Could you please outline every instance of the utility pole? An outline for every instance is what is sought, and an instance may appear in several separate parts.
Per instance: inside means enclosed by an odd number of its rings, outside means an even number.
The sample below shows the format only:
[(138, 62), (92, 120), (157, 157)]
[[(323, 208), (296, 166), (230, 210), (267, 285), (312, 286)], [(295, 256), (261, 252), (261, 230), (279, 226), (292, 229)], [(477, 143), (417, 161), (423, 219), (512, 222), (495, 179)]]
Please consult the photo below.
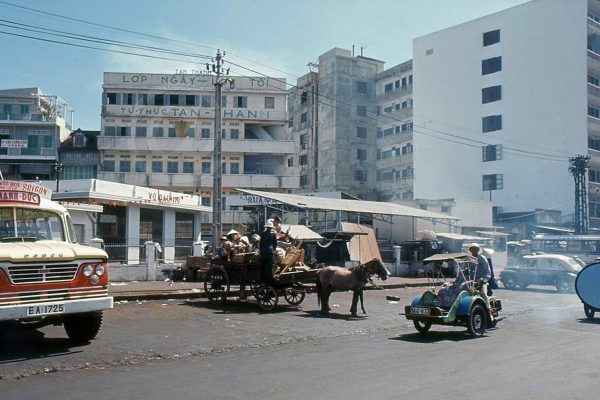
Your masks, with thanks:
[(212, 61), (212, 72), (217, 75), (213, 81), (215, 89), (215, 104), (214, 127), (213, 173), (213, 187), (212, 198), (213, 202), (212, 225), (212, 254), (214, 255), (216, 250), (219, 245), (219, 238), (222, 234), (222, 138), (222, 110), (221, 95), (222, 87), (225, 83), (229, 83), (230, 87), (234, 89), (234, 80), (229, 78), (222, 78), (222, 74), (228, 75), (229, 69), (225, 70), (222, 65), (225, 52), (221, 53), (218, 49), (216, 56)]
[(569, 172), (574, 176), (575, 184), (575, 234), (588, 234), (588, 219), (586, 177), (590, 156), (577, 155), (579, 156), (569, 158), (570, 165)]

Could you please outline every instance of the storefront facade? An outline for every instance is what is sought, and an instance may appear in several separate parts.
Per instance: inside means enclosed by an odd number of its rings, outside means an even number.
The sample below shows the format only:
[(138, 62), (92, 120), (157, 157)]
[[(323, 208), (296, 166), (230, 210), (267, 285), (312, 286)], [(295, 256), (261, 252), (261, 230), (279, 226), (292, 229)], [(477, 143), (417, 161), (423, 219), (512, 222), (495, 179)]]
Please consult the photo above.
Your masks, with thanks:
[(194, 243), (201, 240), (201, 226), (203, 221), (208, 218), (213, 209), (201, 205), (201, 200), (199, 196), (93, 179), (81, 180), (61, 181), (60, 192), (53, 194), (53, 199), (67, 204), (72, 203), (102, 206), (102, 210), (95, 215), (95, 237), (103, 240), (105, 249), (113, 263), (138, 264), (144, 262), (145, 258), (144, 242), (151, 241), (158, 243), (160, 251), (157, 255), (159, 259), (166, 263), (172, 263), (191, 255)]

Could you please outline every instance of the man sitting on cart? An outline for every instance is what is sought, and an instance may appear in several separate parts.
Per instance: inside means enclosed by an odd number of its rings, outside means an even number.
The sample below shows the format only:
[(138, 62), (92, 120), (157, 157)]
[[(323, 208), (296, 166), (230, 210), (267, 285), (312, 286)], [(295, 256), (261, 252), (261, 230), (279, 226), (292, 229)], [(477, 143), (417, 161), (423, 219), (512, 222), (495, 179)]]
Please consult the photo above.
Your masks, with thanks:
[(227, 234), (228, 244), (226, 254), (229, 259), (233, 258), (234, 254), (246, 253), (247, 246), (241, 239), (240, 233), (232, 228)]

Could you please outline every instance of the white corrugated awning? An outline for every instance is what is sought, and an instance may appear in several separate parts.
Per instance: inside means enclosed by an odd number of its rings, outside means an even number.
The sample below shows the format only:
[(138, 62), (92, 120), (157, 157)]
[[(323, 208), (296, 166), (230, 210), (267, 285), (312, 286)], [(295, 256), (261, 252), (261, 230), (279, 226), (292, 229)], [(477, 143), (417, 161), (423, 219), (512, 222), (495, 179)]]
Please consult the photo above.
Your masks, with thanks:
[(311, 240), (320, 240), (324, 239), (323, 237), (309, 228), (303, 225), (291, 225), (281, 224), (281, 230), (283, 233), (287, 233), (290, 238), (296, 240), (302, 240), (306, 241)]
[(475, 236), (466, 235), (455, 233), (436, 233), (437, 236), (454, 240), (476, 241), (486, 240), (486, 238)]
[(492, 237), (501, 237), (510, 236), (510, 234), (501, 232), (491, 231), (477, 231), (477, 233), (483, 236)]
[(386, 202), (324, 198), (313, 196), (297, 195), (267, 192), (244, 189), (235, 189), (243, 194), (243, 198), (249, 203), (258, 205), (271, 206), (278, 204), (284, 204), (305, 210), (336, 211), (354, 212), (363, 214), (413, 217), (432, 220), (458, 220), (459, 218), (406, 206), (394, 203)]

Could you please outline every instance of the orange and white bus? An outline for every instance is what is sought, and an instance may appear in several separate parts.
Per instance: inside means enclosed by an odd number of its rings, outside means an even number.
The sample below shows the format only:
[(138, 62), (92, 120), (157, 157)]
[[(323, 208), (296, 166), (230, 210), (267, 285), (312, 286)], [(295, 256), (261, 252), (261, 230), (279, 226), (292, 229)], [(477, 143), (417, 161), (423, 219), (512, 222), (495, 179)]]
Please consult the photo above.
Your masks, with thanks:
[(108, 257), (104, 250), (78, 244), (70, 216), (64, 207), (50, 200), (51, 190), (38, 184), (27, 182), (0, 180), (0, 321), (16, 320), (36, 328), (51, 324), (62, 324), (70, 339), (77, 342), (87, 342), (95, 338), (101, 326), (103, 310), (113, 308), (113, 298), (108, 296)]

